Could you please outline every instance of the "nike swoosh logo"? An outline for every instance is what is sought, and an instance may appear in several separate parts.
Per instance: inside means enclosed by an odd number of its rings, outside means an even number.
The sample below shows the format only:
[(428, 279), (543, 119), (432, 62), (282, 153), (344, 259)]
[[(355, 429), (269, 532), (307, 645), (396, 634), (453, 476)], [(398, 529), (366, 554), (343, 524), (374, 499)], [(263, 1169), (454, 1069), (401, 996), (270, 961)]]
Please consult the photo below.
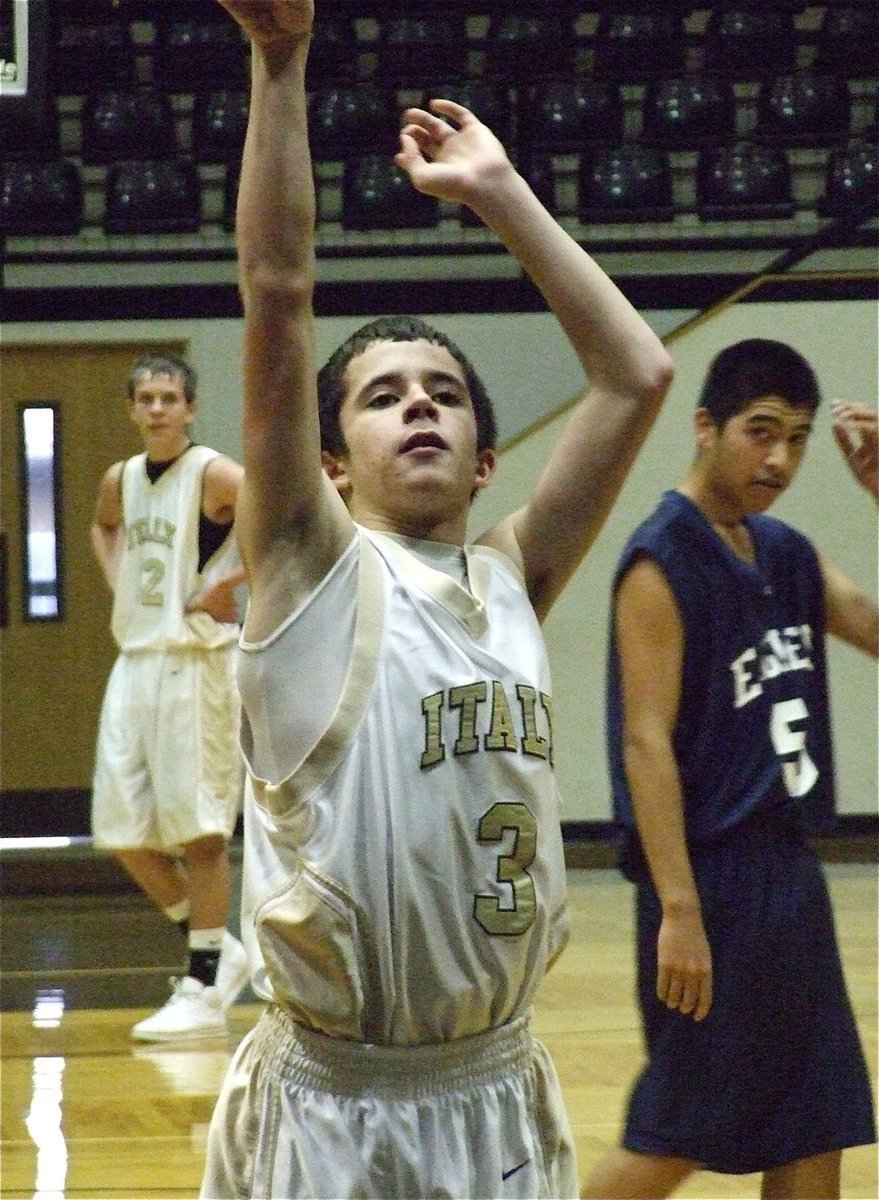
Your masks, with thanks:
[(502, 1181), (506, 1181), (530, 1163), (530, 1157), (509, 1170), (502, 1172)]

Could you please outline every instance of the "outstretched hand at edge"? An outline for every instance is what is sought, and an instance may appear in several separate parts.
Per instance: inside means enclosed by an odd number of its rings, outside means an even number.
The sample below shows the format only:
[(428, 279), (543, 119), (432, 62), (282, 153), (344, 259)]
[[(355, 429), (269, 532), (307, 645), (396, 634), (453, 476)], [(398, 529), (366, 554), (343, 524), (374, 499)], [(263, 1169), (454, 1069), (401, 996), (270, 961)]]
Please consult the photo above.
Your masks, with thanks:
[(849, 468), (857, 481), (879, 502), (879, 417), (875, 411), (864, 405), (836, 399), (832, 403), (834, 437), (844, 456)]

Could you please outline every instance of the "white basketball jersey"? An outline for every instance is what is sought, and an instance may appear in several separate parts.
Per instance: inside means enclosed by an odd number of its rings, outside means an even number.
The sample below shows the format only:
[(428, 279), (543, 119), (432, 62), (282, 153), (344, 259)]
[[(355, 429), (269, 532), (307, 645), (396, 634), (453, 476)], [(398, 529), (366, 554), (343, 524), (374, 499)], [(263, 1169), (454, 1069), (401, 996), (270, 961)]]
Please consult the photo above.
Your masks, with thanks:
[[(245, 800), (244, 922), (258, 993), (284, 1006), (301, 1023), (331, 1035), (374, 1043), (413, 1044), (445, 1041), (493, 1028), (527, 1011), (544, 973), (566, 942), (565, 877), (558, 798), (553, 775), (550, 681), (542, 635), (518, 573), (507, 557), (479, 546), (465, 551), (470, 590), (421, 561), (390, 537), (359, 529), (353, 544), (307, 604), (264, 643), (242, 645), (239, 673), (245, 709), (244, 748), (251, 765)], [(253, 739), (272, 738), (273, 711), (258, 701), (277, 672), (300, 681), (294, 700), (306, 719), (323, 685), (319, 673), (301, 674), (296, 635), (314, 603), (339, 611), (326, 594), (333, 587), (357, 589), (350, 659), (336, 708), (292, 772), (274, 784), (253, 773)], [(325, 629), (324, 655), (345, 654), (345, 630)], [(277, 723), (295, 727), (296, 713), (283, 713)]]
[(199, 573), (199, 522), (202, 504), (204, 470), (217, 451), (194, 444), (153, 482), (147, 477), (145, 452), (124, 462), (120, 484), (125, 541), (113, 601), (112, 632), (120, 648), (125, 651), (195, 647), (209, 649), (235, 642), (238, 625), (217, 623), (207, 612), (185, 613), (185, 604), (213, 579), (230, 573), (237, 561), (237, 547), (231, 532)]

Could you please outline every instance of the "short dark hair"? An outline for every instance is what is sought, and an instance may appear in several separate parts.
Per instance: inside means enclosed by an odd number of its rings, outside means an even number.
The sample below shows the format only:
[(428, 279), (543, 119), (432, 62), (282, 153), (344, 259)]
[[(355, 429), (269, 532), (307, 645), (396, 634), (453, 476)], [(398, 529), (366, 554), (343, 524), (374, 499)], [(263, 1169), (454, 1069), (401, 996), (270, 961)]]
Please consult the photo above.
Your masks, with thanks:
[(162, 353), (148, 353), (135, 360), (130, 369), (128, 379), (128, 398), (133, 399), (136, 390), (144, 378), (156, 374), (163, 374), (180, 379), (186, 400), (191, 403), (195, 398), (198, 380), (196, 370), (184, 360), (176, 356)]
[(477, 429), (477, 450), (494, 449), (497, 436), (496, 421), (492, 403), (481, 380), (467, 358), (455, 342), (420, 318), (412, 316), (389, 316), (376, 319), (359, 328), (334, 352), (318, 373), (317, 380), (321, 448), (333, 455), (342, 455), (346, 449), (340, 423), (340, 411), (345, 392), (345, 374), (350, 361), (377, 341), (408, 342), (422, 340), (444, 347), (462, 368), (474, 411)]
[(779, 396), (794, 407), (805, 408), (814, 414), (822, 398), (814, 370), (803, 356), (787, 344), (768, 339), (753, 338), (740, 341), (722, 350), (711, 363), (698, 401), (698, 407), (705, 408), (719, 428), (754, 400), (769, 395)]

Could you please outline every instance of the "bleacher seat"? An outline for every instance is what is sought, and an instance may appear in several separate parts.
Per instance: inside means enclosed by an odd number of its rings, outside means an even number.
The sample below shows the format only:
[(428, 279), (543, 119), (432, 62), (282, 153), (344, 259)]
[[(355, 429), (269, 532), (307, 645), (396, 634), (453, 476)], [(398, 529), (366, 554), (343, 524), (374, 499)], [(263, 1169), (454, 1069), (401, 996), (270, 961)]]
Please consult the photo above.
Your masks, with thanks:
[(75, 163), (66, 160), (46, 161), (10, 160), (2, 164), (2, 202), (0, 206), (0, 236), (75, 235), (80, 231), (83, 213), (83, 195), (79, 169)]
[(743, 139), (733, 144), (705, 148), (699, 152), (696, 177), (697, 209), (700, 219), (708, 221), (725, 221), (788, 218), (794, 214), (790, 163), (784, 148), (777, 145), (760, 145)]
[(169, 15), (158, 22), (152, 52), (153, 81), (172, 92), (191, 92), (201, 87), (246, 85), (248, 81), (249, 47), (238, 26), (216, 6), (216, 14), (181, 19), (174, 14), (174, 7), (168, 5)]
[(369, 83), (343, 83), (318, 89), (309, 96), (309, 122), (312, 156), (316, 162), (339, 160), (384, 148), (390, 151), (396, 147), (399, 116), (391, 94)]
[(335, 82), (350, 81), (358, 77), (360, 70), (360, 49), (355, 28), (351, 19), (341, 15), (328, 15), (320, 5), (316, 14), (306, 72), (306, 83), (309, 90)]
[(826, 164), (823, 194), (819, 197), (817, 208), (820, 215), (834, 218), (849, 217), (855, 220), (862, 220), (879, 215), (879, 138), (856, 137), (830, 150)]
[(603, 147), (584, 154), (581, 159), (579, 174), (579, 216), (584, 223), (659, 221), (668, 221), (674, 217), (674, 209), (670, 166), (667, 153), (661, 149), (636, 143), (625, 143), (617, 147)]
[(446, 11), (440, 14), (391, 15), (381, 19), (377, 44), (377, 78), (404, 86), (412, 87), (427, 81), (448, 77), (465, 78), (468, 72), (468, 45), (465, 21), (453, 12)]
[(0, 123), (0, 158), (44, 159), (48, 160), (61, 158), (60, 124), (57, 102), (53, 95), (47, 94), (42, 112), (31, 112), (22, 106), (12, 111), (5, 108)]
[(146, 87), (135, 90), (101, 90), (85, 96), (81, 112), (81, 154), (84, 164), (103, 164), (128, 159), (149, 159), (175, 156), (179, 150), (176, 124), (168, 95), (153, 88)]
[(249, 91), (238, 89), (215, 89), (198, 93), (193, 99), (191, 144), (193, 155), (198, 162), (215, 163), (233, 163), (240, 160), (245, 139), (249, 107)]
[(879, 72), (879, 10), (873, 2), (865, 4), (849, 4), (842, 7), (826, 7), (816, 42), (815, 68), (820, 71), (828, 71), (851, 77), (876, 77)]
[(381, 230), (426, 228), (436, 225), (439, 215), (439, 206), (436, 198), (416, 192), (406, 176), (388, 155), (380, 153), (369, 153), (347, 159), (344, 167), (342, 187), (342, 226), (350, 230)]
[(544, 12), (537, 14), (509, 12), (491, 16), (484, 44), (484, 72), (487, 77), (504, 80), (516, 85), (528, 82), (542, 75), (556, 75), (572, 68), (575, 40), (564, 9), (560, 16)]
[(812, 147), (828, 146), (844, 140), (850, 129), (850, 101), (846, 79), (838, 75), (802, 71), (777, 77), (760, 85), (757, 103), (757, 122), (752, 135), (756, 140), (774, 142), (787, 146)]
[(520, 148), (532, 147), (559, 153), (573, 153), (591, 145), (619, 143), (622, 139), (624, 127), (624, 108), (619, 86), (615, 81), (579, 76), (540, 81), (525, 95), (520, 116)]
[[(643, 155), (638, 169), (666, 180), (670, 160), (677, 204), (707, 219), (735, 221), (754, 213), (784, 220), (809, 210), (823, 216), (856, 208), (874, 176), (879, 68), (879, 7), (876, 0), (708, 0), (557, 0), (448, 0), (444, 6), (389, 0), (327, 0), (318, 6), (306, 76), (320, 225), (326, 222), (329, 243), (336, 237), (345, 162), (377, 155), (392, 163), (403, 107), (443, 94), (473, 110), (496, 133), (550, 210), (563, 219), (665, 221), (674, 210), (666, 182), (627, 209), (626, 198), (637, 197), (635, 157)], [(49, 104), (39, 117), (9, 104), (0, 123), (0, 161), (55, 164), (67, 160), (85, 197), (79, 226), (93, 238), (103, 224), (105, 168), (142, 158), (152, 164), (191, 154), (206, 213), (231, 233), (248, 104), (249, 46), (234, 22), (211, 0), (41, 0), (47, 11)], [(403, 202), (396, 173), (391, 185), (373, 165), (367, 191)], [(76, 189), (68, 166), (51, 168), (57, 185)], [(386, 229), (406, 228), (410, 217), (386, 216)], [(767, 232), (781, 244), (798, 229)], [(465, 207), (461, 224), (482, 226)], [(8, 19), (9, 5), (0, 0), (0, 28)], [(663, 241), (675, 242), (678, 229), (661, 231)], [(440, 245), (455, 241), (444, 223)], [(433, 222), (419, 211), (412, 227)], [(83, 255), (101, 243), (82, 239)], [(96, 21), (95, 3), (107, 9)]]
[(680, 13), (675, 6), (670, 10), (664, 5), (657, 4), (647, 9), (632, 8), (604, 11), (600, 15), (596, 33), (594, 65), (596, 74), (610, 76), (623, 82), (634, 83), (660, 73), (668, 75), (680, 71), (684, 65), (684, 47), (683, 28)]
[(127, 161), (111, 165), (107, 172), (105, 187), (104, 231), (109, 234), (143, 234), (194, 233), (201, 226), (201, 188), (197, 167), (190, 159), (178, 158), (147, 161)]
[(704, 44), (704, 65), (709, 69), (722, 72), (734, 79), (758, 79), (768, 74), (774, 75), (794, 69), (796, 61), (796, 36), (793, 14), (782, 5), (767, 0), (763, 5), (721, 3), (712, 7), (707, 22)]
[(119, 19), (92, 21), (68, 21), (58, 23), (50, 46), (49, 59), (52, 86), (56, 94), (81, 94), (87, 91), (112, 85), (131, 88), (136, 82), (134, 45), (129, 26)]
[(736, 99), (731, 81), (721, 75), (704, 73), (652, 79), (647, 85), (642, 107), (642, 140), (669, 149), (696, 149), (704, 145), (734, 138), (736, 131)]

